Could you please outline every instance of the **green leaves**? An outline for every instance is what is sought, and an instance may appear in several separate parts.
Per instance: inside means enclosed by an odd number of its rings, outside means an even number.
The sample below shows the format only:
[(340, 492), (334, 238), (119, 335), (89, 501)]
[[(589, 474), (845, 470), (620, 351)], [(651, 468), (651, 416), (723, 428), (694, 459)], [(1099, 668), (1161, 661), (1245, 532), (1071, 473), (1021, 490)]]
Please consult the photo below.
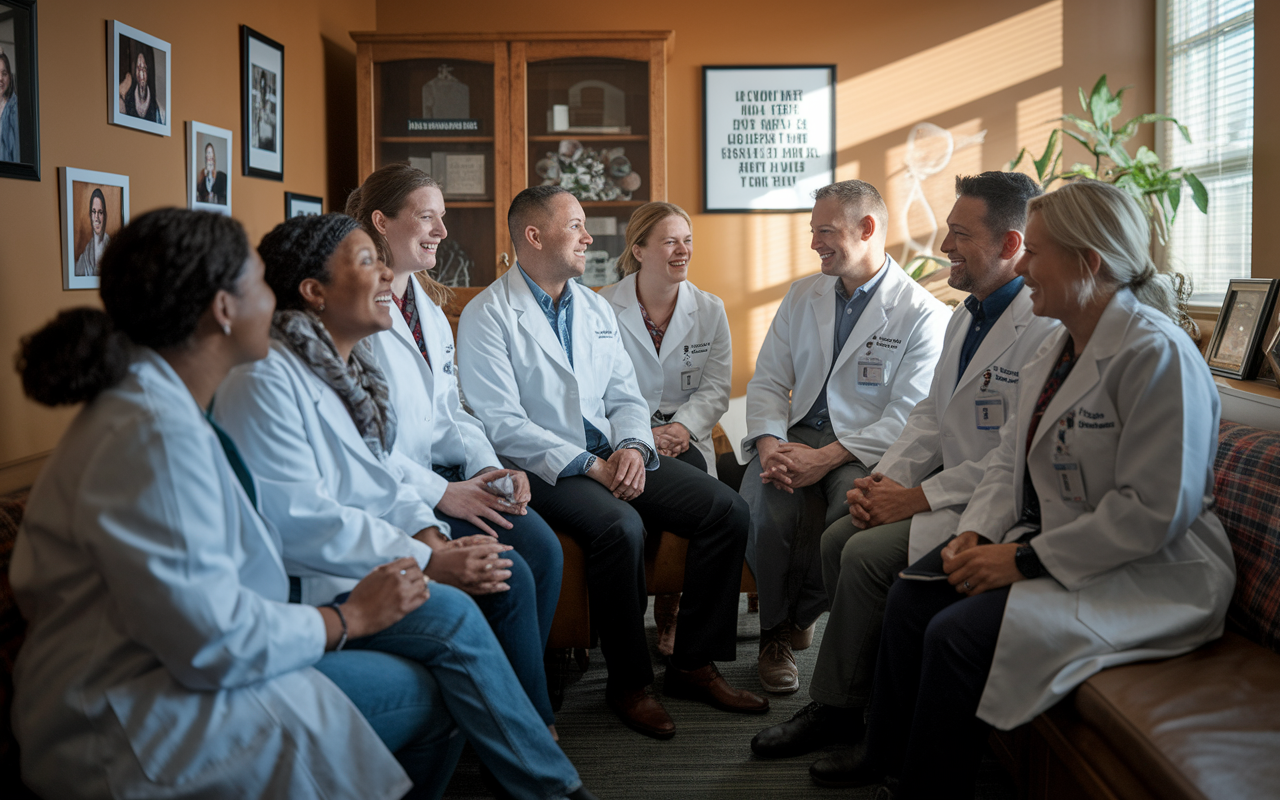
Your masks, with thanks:
[(949, 267), (950, 263), (948, 260), (933, 256), (921, 254), (914, 257), (905, 264), (903, 268), (910, 278), (917, 281), (943, 267)]
[[(1153, 225), (1161, 242), (1165, 242), (1181, 202), (1183, 181), (1190, 187), (1195, 205), (1203, 213), (1207, 213), (1209, 199), (1207, 191), (1197, 176), (1179, 167), (1162, 169), (1159, 155), (1146, 146), (1140, 146), (1132, 156), (1125, 146), (1144, 124), (1171, 123), (1189, 144), (1191, 139), (1188, 129), (1170, 116), (1152, 113), (1141, 114), (1116, 127), (1112, 124), (1122, 109), (1122, 97), (1128, 86), (1111, 93), (1104, 73), (1086, 96), (1083, 86), (1078, 91), (1080, 106), (1089, 118), (1068, 114), (1059, 117), (1064, 126), (1052, 130), (1045, 151), (1039, 158), (1031, 157), (1024, 147), (1008, 166), (1009, 171), (1016, 169), (1025, 156), (1030, 157), (1042, 187), (1046, 189), (1055, 181), (1085, 178), (1107, 181), (1126, 191), (1140, 203)], [(1066, 139), (1073, 140), (1093, 157), (1093, 165), (1077, 162), (1064, 171), (1060, 171)]]

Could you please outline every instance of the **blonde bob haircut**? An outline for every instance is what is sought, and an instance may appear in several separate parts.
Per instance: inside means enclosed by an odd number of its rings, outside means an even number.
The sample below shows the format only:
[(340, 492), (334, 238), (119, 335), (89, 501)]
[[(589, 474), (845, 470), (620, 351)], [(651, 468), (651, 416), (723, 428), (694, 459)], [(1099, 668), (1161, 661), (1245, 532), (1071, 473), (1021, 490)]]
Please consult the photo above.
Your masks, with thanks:
[(684, 219), (692, 231), (692, 222), (690, 216), (680, 207), (671, 203), (655, 201), (639, 207), (632, 215), (627, 227), (625, 250), (618, 260), (617, 268), (620, 279), (636, 272), (642, 267), (639, 261), (633, 254), (633, 246), (646, 246), (648, 237), (659, 222), (671, 216), (678, 216)]
[[(421, 188), (430, 187), (439, 189), (439, 184), (428, 174), (405, 163), (393, 163), (385, 166), (370, 174), (361, 186), (349, 193), (344, 212), (356, 220), (374, 241), (380, 259), (389, 266), (393, 266), (389, 243), (373, 223), (372, 214), (380, 210), (386, 217), (395, 218), (402, 210), (410, 194)], [(453, 292), (433, 278), (427, 270), (415, 272), (415, 277), (432, 302), (443, 308), (453, 297)]]
[[(1081, 280), (1078, 301), (1082, 307), (1102, 292), (1113, 292), (1121, 288), (1129, 288), (1141, 302), (1158, 310), (1186, 328), (1186, 320), (1179, 301), (1185, 281), (1180, 276), (1159, 270), (1150, 256), (1151, 237), (1149, 223), (1137, 202), (1126, 192), (1110, 184), (1094, 180), (1082, 179), (1065, 185), (1053, 192), (1031, 199), (1028, 204), (1028, 217), (1037, 213), (1050, 239), (1058, 246), (1074, 254), (1079, 262)], [(1089, 251), (1098, 254), (1101, 265), (1096, 277), (1087, 267), (1086, 255)]]

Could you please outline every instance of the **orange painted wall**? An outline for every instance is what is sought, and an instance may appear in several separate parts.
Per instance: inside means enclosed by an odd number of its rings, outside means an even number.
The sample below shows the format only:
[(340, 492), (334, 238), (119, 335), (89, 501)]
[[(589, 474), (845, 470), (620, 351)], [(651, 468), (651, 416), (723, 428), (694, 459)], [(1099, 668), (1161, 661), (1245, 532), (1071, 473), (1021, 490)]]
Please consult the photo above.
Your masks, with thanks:
[[(235, 154), (231, 170), (233, 209), (255, 242), (284, 216), (284, 190), (343, 198), (357, 178), (354, 161), (354, 45), (347, 32), (375, 27), (375, 4), (358, 0), (292, 0), (284, 4), (236, 0), (207, 4), (145, 0), (61, 0), (39, 3), (39, 44), (42, 181), (0, 179), (0, 468), (53, 448), (73, 411), (51, 411), (26, 400), (10, 364), (20, 336), (38, 327), (61, 309), (98, 302), (95, 291), (62, 291), (58, 167), (68, 166), (130, 175), (132, 215), (160, 206), (185, 204), (185, 121), (193, 119), (236, 131)], [(240, 175), (239, 27), (242, 22), (285, 45), (285, 181), (281, 183)], [(116, 19), (171, 43), (174, 84), (171, 101), (172, 136), (167, 138), (107, 124), (107, 20)]]
[[(702, 132), (701, 67), (706, 64), (837, 63), (838, 177), (859, 177), (880, 187), (895, 214), (907, 192), (901, 169), (906, 134), (917, 121), (932, 122), (963, 138), (986, 130), (985, 141), (956, 152), (950, 167), (923, 186), (941, 224), (950, 208), (954, 173), (1002, 168), (1023, 143), (1043, 146), (1048, 119), (1075, 108), (1076, 86), (1090, 87), (1102, 71), (1110, 74), (1112, 86), (1133, 84), (1125, 109), (1131, 113), (1154, 110), (1154, 0), (914, 0), (906, 6), (891, 3), (815, 0), (793, 7), (752, 0), (727, 5), (709, 0), (651, 0), (642, 4), (603, 4), (554, 13), (550, 4), (513, 0), (495, 0), (481, 4), (424, 4), (415, 0), (378, 0), (379, 32), (674, 29), (674, 53), (668, 66), (668, 199), (695, 213), (702, 204)], [(809, 250), (808, 214), (736, 215), (694, 214), (693, 282), (725, 299), (735, 343), (734, 395), (743, 393), (771, 315), (792, 280), (818, 270), (816, 256)], [(896, 218), (890, 224), (890, 253), (899, 256), (904, 231)], [(924, 230), (922, 216), (912, 215), (912, 232)]]

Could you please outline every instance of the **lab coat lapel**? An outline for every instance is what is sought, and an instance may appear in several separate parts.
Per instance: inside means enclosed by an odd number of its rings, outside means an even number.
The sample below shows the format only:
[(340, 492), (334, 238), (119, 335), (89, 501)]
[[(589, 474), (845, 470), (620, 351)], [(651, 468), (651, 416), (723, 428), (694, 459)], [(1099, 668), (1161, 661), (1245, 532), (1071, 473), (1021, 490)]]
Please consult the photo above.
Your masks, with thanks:
[(834, 312), (832, 295), (834, 291), (835, 283), (840, 278), (832, 278), (816, 282), (809, 299), (810, 311), (816, 323), (819, 349), (822, 355), (822, 364), (830, 366), (832, 357), (834, 330)]
[[(392, 311), (393, 330), (396, 334), (397, 346), (404, 346), (412, 356), (427, 387), (428, 396), (432, 396), (434, 389), (434, 372), (424, 359), (402, 314), (398, 308)], [(430, 302), (416, 286), (417, 282), (411, 278), (407, 284), (406, 294), (411, 292), (419, 310), (419, 320), (432, 364), (437, 364), (436, 359), (440, 357), (432, 347), (430, 332), (421, 311), (423, 301)]]
[[(882, 270), (886, 270), (876, 291), (854, 327), (836, 359), (832, 372), (842, 368), (856, 354), (864, 355), (866, 344), (882, 333), (893, 310), (899, 300), (904, 288), (905, 274), (896, 268), (895, 262), (887, 255)], [(832, 320), (832, 327), (827, 336), (826, 341), (830, 347), (834, 333), (834, 308), (828, 308), (828, 319)]]
[[(543, 310), (532, 293), (518, 267), (509, 271), (506, 276), (508, 296), (521, 328), (536, 341), (550, 359), (569, 372), (573, 371), (563, 347), (547, 319)], [(566, 285), (565, 292), (572, 291), (572, 286)], [(578, 315), (575, 307), (575, 320)]]
[(625, 328), (641, 342), (645, 353), (655, 363), (659, 363), (661, 359), (654, 347), (641, 313), (635, 287), (636, 274), (632, 273), (620, 281), (611, 301), (620, 325)]
[[(1024, 303), (1020, 302), (1029, 294), (1029, 290), (1024, 287), (997, 320), (994, 326), (983, 340), (960, 379), (953, 394), (960, 392), (961, 388), (983, 377), (987, 366), (995, 361), (1014, 344), (1028, 324), (1032, 315), (1029, 300)], [(955, 354), (955, 361), (959, 356), (959, 348)], [(962, 348), (964, 337), (959, 338)], [(965, 332), (966, 336), (970, 328), (966, 327)]]
[(696, 321), (697, 303), (694, 293), (689, 287), (687, 281), (681, 283), (679, 287), (676, 305), (664, 337), (664, 345), (659, 359), (664, 363), (672, 353), (681, 350), (681, 345), (693, 329)]
[(372, 453), (351, 419), (350, 413), (336, 392), (326, 385), (309, 367), (306, 371), (311, 392), (316, 404), (317, 414), (323, 424), (340, 441), (353, 457), (368, 463), (380, 465), (370, 471), (376, 474), (381, 470), (380, 462)]

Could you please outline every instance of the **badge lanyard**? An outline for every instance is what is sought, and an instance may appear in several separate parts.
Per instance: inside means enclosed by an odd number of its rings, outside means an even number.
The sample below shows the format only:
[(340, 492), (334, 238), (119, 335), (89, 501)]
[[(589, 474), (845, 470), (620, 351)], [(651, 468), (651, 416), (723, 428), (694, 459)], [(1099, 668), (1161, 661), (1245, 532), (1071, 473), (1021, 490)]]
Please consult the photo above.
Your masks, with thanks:
[(976, 426), (978, 430), (999, 430), (1004, 424), (1006, 417), (1005, 399), (1002, 394), (989, 388), (992, 377), (992, 372), (989, 368), (985, 373), (978, 395), (975, 399), (975, 406)]
[(874, 341), (866, 342), (867, 352), (857, 360), (857, 386), (884, 386), (884, 362), (880, 358), (871, 356)]
[(1056, 431), (1056, 441), (1054, 445), (1053, 464), (1061, 496), (1065, 502), (1086, 502), (1082, 471), (1078, 460), (1071, 455), (1067, 439), (1067, 432), (1074, 428), (1074, 409), (1058, 420)]

